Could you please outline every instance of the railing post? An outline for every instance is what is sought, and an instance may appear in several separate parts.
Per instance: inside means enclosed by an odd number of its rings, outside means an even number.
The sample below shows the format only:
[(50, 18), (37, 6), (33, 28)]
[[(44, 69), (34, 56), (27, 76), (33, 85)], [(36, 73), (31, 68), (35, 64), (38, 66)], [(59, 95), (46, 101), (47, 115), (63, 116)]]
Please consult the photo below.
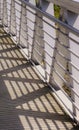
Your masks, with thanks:
[[(43, 25), (43, 16), (41, 12), (37, 11), (36, 12), (35, 20), (34, 31), (33, 39), (32, 50), (31, 56), (32, 60), (36, 63), (34, 64), (40, 64), (44, 69), (44, 75), (43, 75), (46, 81), (46, 78), (47, 80), (45, 69), (46, 71), (44, 60), (45, 60), (44, 49), (44, 42), (43, 37), (44, 39)], [(42, 9), (42, 2), (41, 4), (42, 0), (40, 3), (40, 0), (36, 1), (38, 0), (34, 1), (36, 2), (36, 7), (40, 9)], [(43, 69), (42, 72), (43, 74)]]
[[(44, 38), (44, 58), (45, 64), (44, 62), (45, 66), (45, 69), (47, 77), (47, 82), (51, 82), (52, 78), (51, 77), (51, 72), (53, 71), (52, 66), (54, 62), (53, 56), (54, 58), (55, 54), (55, 49), (54, 49), (56, 46), (55, 39), (56, 41), (56, 32), (54, 28), (52, 27), (55, 27), (55, 23), (47, 18), (45, 17), (43, 17), (43, 24)], [(45, 1), (42, 0), (42, 10), (52, 16), (54, 16), (54, 4), (49, 2)]]
[(16, 21), (15, 8), (15, 1), (13, 0), (11, 0), (11, 4), (10, 13), (10, 21), (9, 30), (10, 34), (15, 35), (16, 35)]
[(26, 19), (27, 15), (26, 5), (27, 4), (23, 3), (21, 5), (21, 15), (20, 24), (20, 28), (19, 41), (19, 45), (23, 48), (27, 47), (27, 43), (28, 45), (27, 40), (27, 17)]
[[(28, 18), (27, 22), (28, 28), (27, 26), (28, 34), (28, 38), (27, 36), (28, 40), (28, 49), (29, 51), (28, 54), (30, 60), (32, 56), (33, 43), (34, 39), (35, 27), (35, 17), (36, 11), (33, 9), (29, 7), (27, 7), (27, 20)], [(35, 0), (27, 0), (28, 2), (35, 6)], [(30, 17), (29, 18), (29, 16), (30, 16)]]
[[(57, 44), (56, 48), (57, 52), (55, 56), (55, 57), (57, 61), (57, 63), (61, 64), (61, 66), (65, 69), (60, 69), (62, 68), (58, 65), (56, 63), (54, 67), (58, 74), (58, 75), (55, 75), (55, 79), (57, 83), (58, 82), (59, 87), (60, 85), (61, 90), (64, 84), (64, 80), (68, 80), (66, 78), (69, 72), (68, 71), (68, 66), (69, 66), (68, 62), (70, 57), (69, 56), (69, 52), (67, 48), (69, 48), (69, 41), (67, 37), (68, 33), (68, 30), (60, 25), (57, 25), (58, 29), (57, 33), (56, 31), (57, 37)], [(65, 8), (61, 7), (60, 14), (60, 18), (59, 19), (63, 22), (67, 24), (67, 10)], [(58, 76), (59, 74), (61, 76)]]
[[(52, 25), (55, 26), (54, 22), (53, 22), (47, 18), (43, 16), (41, 12), (38, 11), (36, 12), (35, 25), (34, 38), (33, 43), (32, 54), (32, 58), (33, 60), (36, 56), (38, 58), (34, 60), (36, 60), (36, 62), (37, 62), (44, 68), (43, 70), (40, 68), (41, 69), (40, 72), (43, 77), (44, 75), (44, 79), (48, 81), (49, 79), (49, 77), (51, 69), (49, 66), (51, 66), (52, 61), (52, 57), (50, 60), (51, 52), (50, 53), (48, 47), (50, 48), (53, 53), (53, 49), (51, 49), (51, 47), (48, 46), (54, 46), (55, 46), (55, 42), (54, 38), (56, 38), (55, 31), (51, 26)], [(53, 13), (51, 14), (54, 15), (54, 11), (53, 4), (49, 2), (41, 0), (38, 1), (36, 0), (36, 6), (43, 11), (48, 13), (49, 14)], [(46, 44), (47, 40), (49, 44), (50, 43), (50, 45), (46, 46)], [(50, 25), (46, 24), (46, 22), (50, 24)], [(53, 34), (53, 38), (49, 38), (52, 37), (52, 33)], [(53, 54), (52, 52), (52, 56), (53, 58)], [(37, 52), (35, 50), (36, 48)], [(38, 53), (39, 51), (39, 55)], [(47, 54), (48, 52), (48, 56)]]
[[(63, 46), (66, 48), (68, 48), (68, 40), (64, 34), (63, 33), (67, 34), (67, 30), (63, 27), (58, 24), (56, 24), (52, 22), (54, 27), (56, 28), (54, 29), (50, 29), (53, 30), (51, 37), (52, 36), (53, 36), (52, 43), (53, 50), (51, 51), (53, 52), (52, 61), (50, 75), (50, 79), (49, 81), (51, 85), (52, 83), (54, 87), (54, 89), (57, 85), (61, 90), (64, 82), (64, 78), (65, 72), (60, 66), (60, 63), (62, 67), (66, 69), (68, 57), (68, 53), (67, 49), (62, 48), (64, 47)], [(63, 7), (61, 10), (61, 17), (60, 19), (64, 22), (66, 22), (66, 17), (64, 17), (63, 16), (65, 13), (65, 16), (68, 16), (66, 15), (66, 11)], [(63, 57), (63, 59), (61, 55), (65, 56)], [(64, 49), (64, 51), (62, 50)], [(51, 12), (50, 13), (51, 15)]]
[(8, 18), (7, 5), (7, 1), (5, 0), (3, 2), (3, 11), (2, 18), (3, 16), (2, 23), (6, 28), (8, 25)]
[(0, 1), (0, 23), (1, 25), (2, 15), (2, 1)]
[(22, 1), (18, 0), (17, 1), (17, 3), (15, 0), (15, 8), (16, 20), (16, 35), (17, 45), (19, 43), (20, 35), (20, 27), (21, 23), (20, 25), (21, 19), (21, 7)]

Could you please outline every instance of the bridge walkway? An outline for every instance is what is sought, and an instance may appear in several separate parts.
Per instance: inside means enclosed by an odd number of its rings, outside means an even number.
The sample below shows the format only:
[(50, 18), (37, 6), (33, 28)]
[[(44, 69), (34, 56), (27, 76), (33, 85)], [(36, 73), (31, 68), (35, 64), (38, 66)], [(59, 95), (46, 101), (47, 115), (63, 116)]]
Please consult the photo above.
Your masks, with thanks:
[(60, 106), (54, 96), (52, 91), (51, 90), (40, 78), (36, 73), (34, 69), (34, 66), (28, 61), (26, 59), (22, 54), (20, 51), (20, 49), (16, 46), (12, 40), (9, 35), (6, 34), (2, 28), (0, 30), (0, 130), (77, 130), (77, 128), (73, 125), (73, 121), (70, 118), (64, 111)]

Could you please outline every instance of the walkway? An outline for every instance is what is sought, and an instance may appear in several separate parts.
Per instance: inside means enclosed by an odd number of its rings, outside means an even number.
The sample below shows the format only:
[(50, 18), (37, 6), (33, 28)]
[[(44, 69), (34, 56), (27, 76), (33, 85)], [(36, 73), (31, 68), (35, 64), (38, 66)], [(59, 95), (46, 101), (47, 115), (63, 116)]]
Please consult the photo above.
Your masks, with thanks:
[[(11, 37), (7, 35), (5, 33), (2, 28), (0, 31), (0, 130), (77, 130), (77, 128), (73, 126), (72, 120), (66, 115), (64, 111), (60, 106), (56, 100), (53, 95), (53, 93), (50, 88), (43, 83), (43, 82), (36, 73), (31, 63), (28, 62), (20, 52), (20, 51), (13, 42), (10, 38)], [(5, 36), (3, 37), (2, 33), (5, 34)]]

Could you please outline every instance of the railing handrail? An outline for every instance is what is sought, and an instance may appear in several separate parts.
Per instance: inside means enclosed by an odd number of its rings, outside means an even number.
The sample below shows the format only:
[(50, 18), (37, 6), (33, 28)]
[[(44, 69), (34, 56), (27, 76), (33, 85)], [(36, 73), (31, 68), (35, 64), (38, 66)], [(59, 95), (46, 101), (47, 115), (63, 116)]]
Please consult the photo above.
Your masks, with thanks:
[(59, 25), (63, 26), (62, 27), (66, 28), (73, 33), (78, 36), (79, 36), (79, 30), (74, 27), (71, 26), (64, 22), (63, 22), (51, 15), (46, 12), (41, 8), (41, 9), (37, 7), (25, 0), (19, 0), (22, 1), (27, 5), (33, 9), (37, 11), (40, 11), (40, 13), (49, 19), (53, 21)]
[(61, 7), (62, 7), (68, 10), (74, 12), (72, 13), (76, 13), (79, 14), (79, 1), (77, 0), (46, 0), (60, 6)]

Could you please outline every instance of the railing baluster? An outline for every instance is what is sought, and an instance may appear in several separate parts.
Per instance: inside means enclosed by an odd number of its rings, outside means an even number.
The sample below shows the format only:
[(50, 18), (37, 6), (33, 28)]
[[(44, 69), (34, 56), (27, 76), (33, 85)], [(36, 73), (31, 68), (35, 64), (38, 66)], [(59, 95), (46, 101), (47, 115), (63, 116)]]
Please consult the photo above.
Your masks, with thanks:
[[(56, 41), (55, 43), (56, 36), (56, 32), (54, 28), (52, 27), (55, 27), (55, 23), (51, 20), (46, 17), (43, 16), (43, 21), (44, 19), (43, 24), (44, 38), (44, 46), (45, 52), (44, 56), (45, 54), (44, 58), (45, 56), (44, 62), (45, 60), (45, 67), (46, 71), (45, 69), (47, 77), (47, 82), (51, 82), (51, 73), (53, 73), (52, 64), (53, 63), (54, 65), (54, 58), (53, 58), (55, 55), (56, 50), (52, 49), (56, 47)], [(53, 3), (47, 2), (42, 0), (42, 10), (49, 14), (52, 14), (50, 15), (54, 16), (54, 7)], [(51, 25), (46, 24), (48, 23)], [(50, 48), (50, 52), (49, 50)]]
[(6, 28), (8, 25), (8, 18), (7, 5), (7, 0), (4, 0), (3, 3), (3, 12), (2, 17), (3, 15), (2, 23)]
[(2, 14), (2, 1), (0, 1), (0, 22), (1, 24)]
[[(12, 36), (16, 36), (16, 21), (15, 8), (15, 1), (13, 0), (11, 0), (11, 4), (10, 15), (10, 21), (9, 32)], [(16, 42), (16, 37), (15, 40)]]
[(20, 24), (20, 28), (19, 41), (18, 45), (22, 48), (20, 49), (25, 49), (26, 51), (26, 53), (25, 53), (28, 59), (29, 57), (29, 50), (28, 37), (28, 33), (27, 20), (27, 7), (23, 2), (21, 5), (21, 15)]

